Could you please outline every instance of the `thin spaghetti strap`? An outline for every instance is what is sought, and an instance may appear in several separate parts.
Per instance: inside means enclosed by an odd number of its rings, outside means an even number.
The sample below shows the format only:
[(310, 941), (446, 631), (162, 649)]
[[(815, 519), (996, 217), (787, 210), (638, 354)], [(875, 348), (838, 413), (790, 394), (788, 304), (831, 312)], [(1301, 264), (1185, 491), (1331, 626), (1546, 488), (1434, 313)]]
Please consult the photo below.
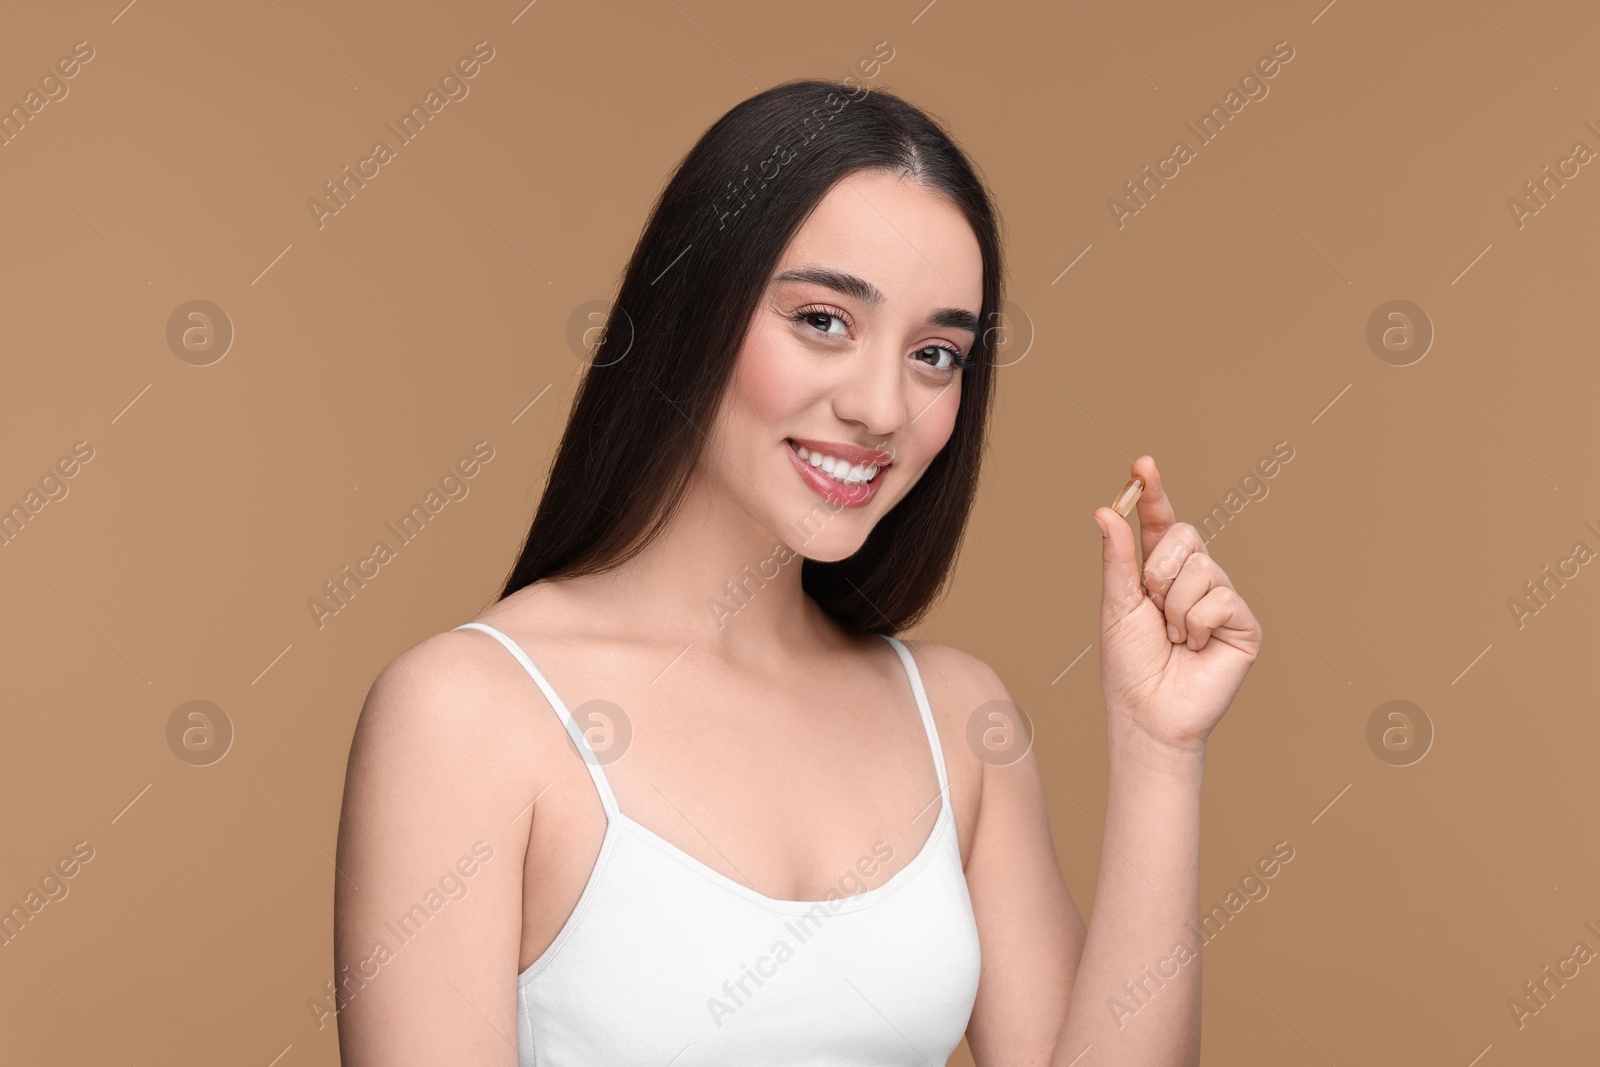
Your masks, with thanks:
[(879, 634), (896, 650), (908, 676), (923, 722), (934, 761), (943, 804), (949, 808), (949, 785), (941, 743), (921, 676), (911, 652), (899, 639), (887, 634)]
[(618, 815), (618, 805), (598, 758), (567, 708), (554, 689), (518, 644), (500, 631), (484, 623), (468, 622), (452, 629), (477, 629), (489, 634), (502, 644), (517, 660), (534, 681), (560, 718), (569, 736), (582, 756), (598, 792), (609, 822)]

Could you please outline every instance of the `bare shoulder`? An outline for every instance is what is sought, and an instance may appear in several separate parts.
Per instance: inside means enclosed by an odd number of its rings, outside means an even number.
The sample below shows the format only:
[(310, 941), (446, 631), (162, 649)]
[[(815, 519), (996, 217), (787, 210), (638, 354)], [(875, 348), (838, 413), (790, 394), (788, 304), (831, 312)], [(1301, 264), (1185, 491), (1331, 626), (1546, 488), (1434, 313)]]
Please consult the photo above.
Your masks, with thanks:
[(383, 770), (384, 776), (461, 791), (474, 787), (519, 791), (537, 747), (535, 731), (530, 727), (526, 687), (518, 688), (520, 669), (508, 652), (489, 636), (476, 630), (452, 630), (430, 636), (397, 656), (380, 671), (369, 690), (357, 722), (351, 750), (350, 774)]
[[(528, 695), (516, 694), (505, 666), (516, 662), (489, 636), (473, 629), (436, 634), (407, 649), (384, 667), (370, 687), (351, 741), (337, 845), (334, 916), (335, 964), (341, 973), (371, 980), (383, 964), (383, 981), (356, 984), (354, 1010), (337, 1014), (344, 1063), (500, 1062), (498, 1027), (481, 1027), (483, 1018), (513, 1019), (515, 989), (504, 977), (517, 971), (528, 823), (515, 819), (529, 801), (527, 757), (535, 747), (526, 712)], [(447, 973), (457, 992), (439, 996), (438, 975)], [(415, 939), (396, 930), (415, 932), (426, 922), (427, 935)], [(398, 953), (398, 970), (386, 965)]]
[(965, 717), (989, 701), (1010, 699), (1004, 683), (996, 671), (985, 661), (965, 651), (935, 641), (902, 639), (916, 660), (923, 683), (942, 726), (945, 714), (955, 715), (964, 722)]
[[(429, 761), (444, 772), (469, 770), (475, 781), (461, 783), (460, 789), (508, 788), (519, 797), (515, 811), (527, 807), (530, 785), (541, 787), (572, 770), (560, 757), (570, 748), (563, 726), (515, 654), (493, 634), (475, 628), (457, 629), (436, 633), (401, 653), (381, 671), (371, 688), (357, 728), (351, 763), (354, 767), (358, 747), (368, 739), (389, 746), (397, 758)], [(587, 630), (581, 597), (560, 582), (538, 582), (516, 591), (470, 621), (490, 626), (520, 649), (557, 643)]]
[[(990, 766), (1032, 762), (1032, 742), (1016, 716), (1015, 705), (1000, 675), (985, 660), (962, 650), (930, 640), (903, 640), (914, 657), (941, 736), (948, 766), (953, 775), (966, 781), (981, 792)], [(1018, 745), (1022, 749), (1010, 760), (1003, 754), (1007, 745)]]

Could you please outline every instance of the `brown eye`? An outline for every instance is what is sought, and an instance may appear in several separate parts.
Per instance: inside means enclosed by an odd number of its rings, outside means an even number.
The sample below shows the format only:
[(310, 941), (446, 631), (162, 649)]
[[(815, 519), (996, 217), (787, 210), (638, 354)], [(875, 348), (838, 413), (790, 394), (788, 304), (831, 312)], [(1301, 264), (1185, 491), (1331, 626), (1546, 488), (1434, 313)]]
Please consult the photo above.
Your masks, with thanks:
[(946, 345), (929, 345), (917, 351), (918, 358), (924, 358), (924, 362), (929, 362), (925, 357), (932, 352), (934, 361), (940, 360), (942, 356), (948, 356), (948, 362), (940, 363), (930, 363), (934, 370), (951, 371), (958, 367), (965, 367), (970, 365), (970, 360), (965, 359), (959, 351)]
[[(820, 308), (805, 308), (796, 312), (792, 317), (796, 321), (805, 322), (824, 334), (831, 334), (848, 332), (848, 323), (843, 316), (831, 310)], [(836, 332), (830, 328), (830, 320), (839, 322), (845, 329)]]

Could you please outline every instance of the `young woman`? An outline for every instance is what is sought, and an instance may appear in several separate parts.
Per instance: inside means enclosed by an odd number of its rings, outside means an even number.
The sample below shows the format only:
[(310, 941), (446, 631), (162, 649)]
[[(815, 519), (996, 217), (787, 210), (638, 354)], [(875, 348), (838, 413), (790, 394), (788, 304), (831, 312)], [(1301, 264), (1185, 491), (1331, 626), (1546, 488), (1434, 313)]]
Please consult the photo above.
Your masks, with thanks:
[[(1140, 566), (1132, 526), (1112, 508), (1096, 508), (1103, 564), (1100, 657), (1109, 746), (1109, 799), (1092, 925), (1086, 927), (1056, 865), (1039, 770), (1024, 737), (998, 759), (991, 738), (1020, 722), (1003, 683), (982, 661), (939, 643), (893, 637), (923, 617), (947, 581), (974, 498), (996, 372), (988, 330), (1003, 301), (997, 214), (974, 168), (937, 122), (891, 93), (802, 80), (759, 93), (719, 118), (686, 156), (657, 201), (585, 373), (526, 542), (499, 600), (474, 621), (427, 639), (389, 664), (371, 688), (352, 742), (339, 844), (335, 931), (340, 1045), (346, 1065), (943, 1064), (964, 1033), (979, 1065), (1196, 1064), (1199, 1047), (1198, 843), (1203, 746), (1260, 650), (1260, 626), (1191, 526), (1177, 522), (1152, 457), (1138, 458)], [(1042, 485), (1061, 471), (1048, 455), (1036, 462)]]

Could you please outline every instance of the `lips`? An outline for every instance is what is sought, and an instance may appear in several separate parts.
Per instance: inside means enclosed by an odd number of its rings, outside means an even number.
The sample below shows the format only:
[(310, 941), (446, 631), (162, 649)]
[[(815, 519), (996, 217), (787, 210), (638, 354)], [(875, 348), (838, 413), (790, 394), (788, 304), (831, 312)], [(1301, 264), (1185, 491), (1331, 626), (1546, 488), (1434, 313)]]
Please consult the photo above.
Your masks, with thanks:
[(792, 443), (805, 448), (809, 451), (845, 460), (851, 465), (875, 466), (881, 468), (889, 466), (893, 460), (892, 453), (874, 449), (868, 449), (841, 442), (834, 442), (794, 437), (787, 439)]
[(841, 444), (793, 438), (786, 440), (785, 450), (800, 477), (819, 497), (838, 506), (854, 508), (864, 507), (876, 494), (888, 474), (883, 468), (890, 464), (883, 462), (877, 474), (871, 481), (857, 485), (847, 485), (837, 481), (799, 456), (796, 445), (849, 461), (874, 464), (889, 458), (887, 454)]

